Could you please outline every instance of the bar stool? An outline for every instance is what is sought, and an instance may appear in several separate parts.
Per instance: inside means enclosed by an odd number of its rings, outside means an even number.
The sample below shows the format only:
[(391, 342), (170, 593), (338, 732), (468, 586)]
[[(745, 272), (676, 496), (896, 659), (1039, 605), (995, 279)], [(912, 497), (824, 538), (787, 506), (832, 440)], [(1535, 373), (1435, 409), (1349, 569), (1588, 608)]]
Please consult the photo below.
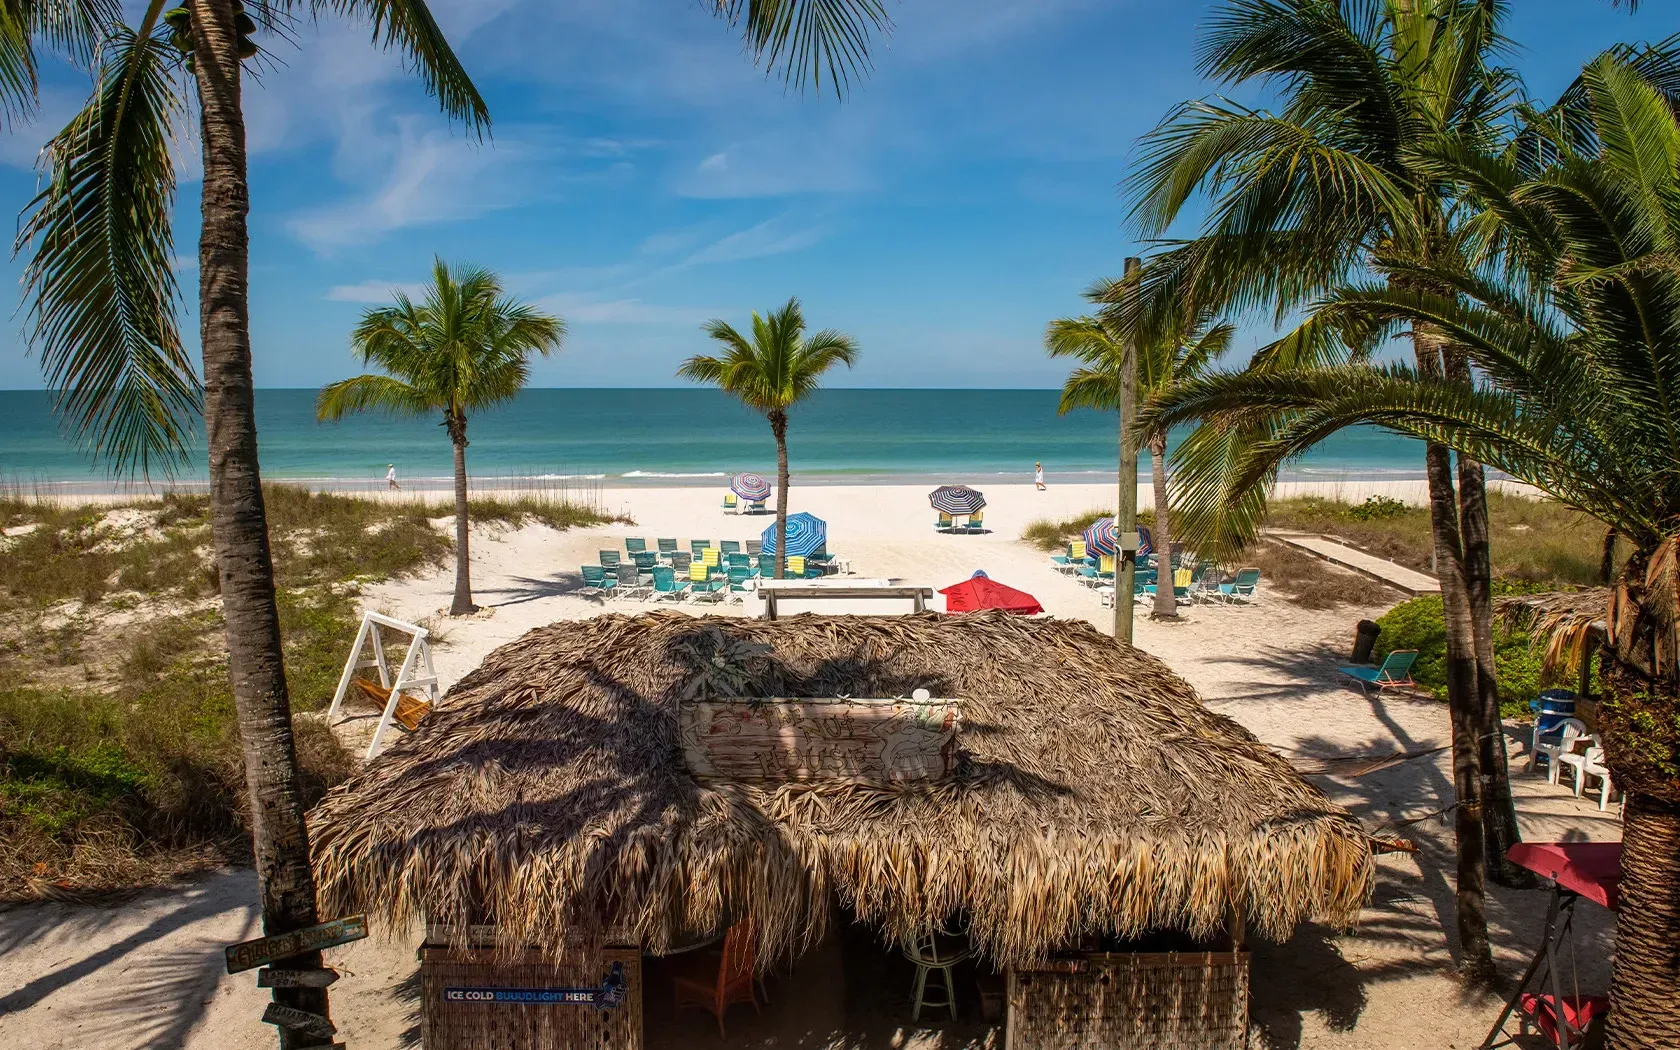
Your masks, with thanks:
[[(953, 1021), (958, 1015), (952, 971), (957, 964), (973, 955), (970, 949), (950, 950), (940, 948), (934, 931), (930, 930), (917, 936), (915, 941), (904, 949), (904, 956), (917, 966), (912, 1020), (917, 1021), (924, 1007), (949, 1009)], [(944, 985), (943, 998), (928, 998), (929, 975), (935, 972), (939, 973)]]

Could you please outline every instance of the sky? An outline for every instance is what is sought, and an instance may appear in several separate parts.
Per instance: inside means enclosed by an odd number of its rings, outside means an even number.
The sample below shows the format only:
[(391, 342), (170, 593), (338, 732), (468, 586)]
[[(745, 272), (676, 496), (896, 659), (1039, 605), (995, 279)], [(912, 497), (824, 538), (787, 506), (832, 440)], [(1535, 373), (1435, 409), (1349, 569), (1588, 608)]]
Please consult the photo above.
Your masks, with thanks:
[[(717, 316), (738, 324), (797, 295), (812, 326), (844, 329), (862, 348), (858, 367), (833, 385), (875, 387), (1047, 387), (1059, 385), (1066, 365), (1045, 359), (1040, 340), (1047, 320), (1082, 311), (1080, 291), (1138, 252), (1118, 189), (1137, 140), (1177, 102), (1212, 92), (1193, 70), (1196, 29), (1213, 5), (1174, 0), (887, 0), (894, 27), (875, 52), (873, 69), (841, 102), (828, 92), (790, 90), (754, 66), (735, 33), (696, 0), (432, 0), (431, 7), (492, 110), (491, 135), (482, 141), (446, 120), (398, 56), (371, 47), (365, 26), (334, 20), (299, 25), (293, 41), (265, 39), (274, 56), (246, 92), (251, 188), (252, 328), (257, 386), (309, 387), (355, 372), (346, 337), (362, 311), (427, 278), (433, 255), (497, 270), (509, 292), (562, 316), (570, 329), (562, 352), (534, 364), (532, 386), (669, 386), (683, 357), (709, 350), (700, 324)], [(1663, 3), (1630, 16), (1603, 0), (1517, 0), (1508, 23), (1530, 91), (1549, 99), (1600, 49), (1620, 40), (1655, 39), (1680, 28)], [(84, 101), (86, 74), (48, 69), (37, 121), (0, 132), (0, 208), (22, 210), (36, 190), (39, 147)], [(176, 231), (185, 333), (196, 357), (197, 141), (182, 138)], [(42, 385), (18, 312), (0, 330), (0, 389)], [(1252, 351), (1265, 333), (1248, 326), (1233, 353)], [(15, 290), (21, 264), (0, 266)]]

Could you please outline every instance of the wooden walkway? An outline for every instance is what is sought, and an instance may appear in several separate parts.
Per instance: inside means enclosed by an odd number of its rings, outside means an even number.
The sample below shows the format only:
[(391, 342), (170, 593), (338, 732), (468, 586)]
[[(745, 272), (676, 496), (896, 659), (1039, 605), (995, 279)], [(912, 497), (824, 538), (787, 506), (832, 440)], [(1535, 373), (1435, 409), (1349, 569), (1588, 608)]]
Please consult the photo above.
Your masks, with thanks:
[(1435, 577), (1397, 564), (1316, 534), (1274, 530), (1266, 530), (1262, 535), (1278, 540), (1312, 555), (1360, 573), (1413, 595), (1440, 592), (1439, 582)]

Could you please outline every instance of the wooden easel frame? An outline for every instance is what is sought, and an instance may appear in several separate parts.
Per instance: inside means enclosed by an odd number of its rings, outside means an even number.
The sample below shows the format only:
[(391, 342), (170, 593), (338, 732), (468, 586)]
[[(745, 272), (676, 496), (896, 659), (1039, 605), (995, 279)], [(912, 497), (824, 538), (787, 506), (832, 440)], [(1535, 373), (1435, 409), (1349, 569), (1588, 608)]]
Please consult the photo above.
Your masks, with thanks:
[[(439, 695), (438, 680), (433, 664), (428, 630), (418, 625), (394, 619), (375, 612), (365, 612), (355, 643), (347, 660), (332, 703), (327, 713), (329, 726), (338, 714), (357, 670), (368, 667), (378, 668), (380, 685), (391, 691), (364, 758), (370, 762), (378, 753), (382, 737), (392, 722), (399, 699), (405, 690), (424, 690), (429, 701), (435, 705)], [(394, 679), (385, 651), (381, 628), (410, 636), (410, 642), (403, 662)], [(373, 645), (373, 658), (362, 658), (364, 648), (370, 640)]]

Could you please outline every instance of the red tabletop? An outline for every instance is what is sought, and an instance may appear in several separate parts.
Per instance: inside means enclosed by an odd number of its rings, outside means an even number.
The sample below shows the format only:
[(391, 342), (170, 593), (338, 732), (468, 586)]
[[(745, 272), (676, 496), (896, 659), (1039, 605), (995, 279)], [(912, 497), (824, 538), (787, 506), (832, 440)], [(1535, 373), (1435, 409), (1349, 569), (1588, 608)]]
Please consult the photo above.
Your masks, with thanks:
[(1510, 848), (1507, 854), (1509, 860), (1613, 911), (1618, 907), (1622, 844), (1618, 842), (1561, 842), (1557, 843), (1520, 843)]
[(1035, 596), (985, 577), (975, 577), (940, 590), (947, 598), (947, 612), (957, 612), (998, 609), (1017, 614), (1030, 615), (1044, 612)]

